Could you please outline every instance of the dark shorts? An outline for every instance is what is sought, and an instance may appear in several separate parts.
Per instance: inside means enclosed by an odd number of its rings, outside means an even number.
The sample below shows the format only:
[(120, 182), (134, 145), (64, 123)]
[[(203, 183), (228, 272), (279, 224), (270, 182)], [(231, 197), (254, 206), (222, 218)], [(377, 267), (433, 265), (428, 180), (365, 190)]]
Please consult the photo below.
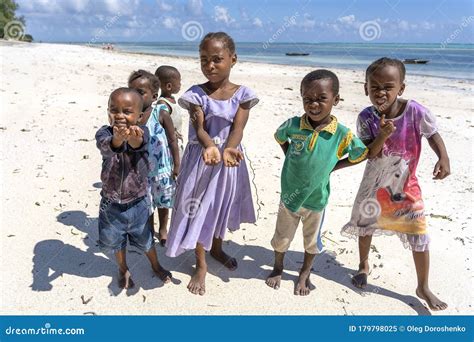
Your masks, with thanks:
[(154, 245), (152, 229), (149, 219), (150, 213), (150, 200), (145, 196), (126, 204), (114, 203), (107, 199), (103, 198), (101, 199), (99, 215), (99, 246), (103, 252), (111, 252), (115, 253), (127, 247), (127, 237), (130, 244), (145, 252), (149, 251)]

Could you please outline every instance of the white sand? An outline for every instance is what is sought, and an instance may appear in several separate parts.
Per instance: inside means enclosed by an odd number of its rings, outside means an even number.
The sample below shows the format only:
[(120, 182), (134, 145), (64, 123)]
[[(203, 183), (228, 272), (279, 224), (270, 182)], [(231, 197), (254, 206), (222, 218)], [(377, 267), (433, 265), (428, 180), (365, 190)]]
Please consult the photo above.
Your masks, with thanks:
[[(160, 261), (172, 271), (177, 283), (164, 286), (153, 276), (145, 256), (129, 252), (129, 264), (138, 289), (131, 294), (123, 292), (115, 296), (116, 268), (114, 262), (99, 252), (96, 242), (99, 189), (93, 185), (100, 181), (101, 158), (95, 146), (94, 135), (98, 127), (107, 122), (106, 113), (107, 99), (112, 89), (125, 85), (130, 71), (142, 68), (154, 71), (160, 64), (172, 64), (181, 71), (184, 91), (191, 85), (203, 81), (198, 59), (177, 58), (128, 54), (76, 46), (41, 44), (14, 44), (2, 42), (0, 46), (2, 68), (0, 94), (2, 113), (0, 126), (2, 187), (1, 192), (1, 314), (80, 314), (91, 312), (98, 314), (373, 314), (428, 314), (421, 302), (414, 296), (416, 277), (411, 254), (396, 237), (374, 237), (374, 244), (380, 253), (371, 253), (372, 271), (368, 293), (362, 294), (350, 285), (350, 275), (358, 265), (357, 242), (340, 236), (340, 228), (348, 220), (364, 167), (360, 165), (335, 173), (332, 177), (332, 192), (323, 229), (327, 253), (317, 258), (312, 279), (317, 288), (307, 297), (294, 297), (293, 287), (303, 256), (302, 236), (299, 230), (287, 256), (285, 274), (279, 291), (268, 288), (264, 282), (273, 262), (273, 252), (270, 243), (274, 228), (279, 197), (279, 176), (283, 160), (282, 152), (272, 137), (280, 122), (303, 111), (298, 91), (300, 79), (312, 68), (239, 62), (233, 70), (232, 80), (255, 89), (262, 100), (253, 110), (243, 139), (255, 173), (260, 209), (257, 225), (244, 225), (240, 231), (229, 235), (226, 250), (238, 256), (239, 268), (234, 272), (227, 271), (209, 257), (210, 273), (207, 278), (207, 293), (203, 297), (191, 295), (186, 289), (193, 267), (193, 252), (174, 259), (164, 257), (164, 248), (158, 247)], [(437, 158), (426, 143), (418, 169), (433, 241), (431, 251), (431, 288), (450, 305), (442, 314), (472, 314), (472, 184), (473, 82), (408, 76), (405, 98), (415, 98), (435, 113), (451, 159), (452, 176), (443, 181), (432, 181), (431, 173)], [(361, 71), (335, 70), (340, 78), (342, 101), (334, 111), (341, 122), (354, 129), (357, 113), (369, 103), (362, 89), (363, 75)], [(81, 296), (90, 302), (84, 305)]]

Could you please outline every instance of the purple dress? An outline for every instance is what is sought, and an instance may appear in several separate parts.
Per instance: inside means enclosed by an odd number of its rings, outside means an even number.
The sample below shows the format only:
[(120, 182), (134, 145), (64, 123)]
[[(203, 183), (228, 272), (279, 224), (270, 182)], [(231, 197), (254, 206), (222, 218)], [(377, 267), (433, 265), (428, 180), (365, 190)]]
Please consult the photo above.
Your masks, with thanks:
[[(252, 223), (256, 221), (247, 167), (244, 159), (238, 167), (225, 167), (222, 162), (214, 166), (209, 166), (204, 163), (202, 156), (203, 148), (198, 142), (194, 128), (190, 122), (189, 129), (189, 139), (182, 159), (180, 172), (177, 181), (176, 195), (167, 242), (167, 255), (174, 258), (187, 250), (195, 249), (197, 243), (201, 243), (206, 250), (210, 250), (214, 236), (223, 239), (227, 228), (233, 231), (238, 230), (241, 223)], [(227, 100), (216, 100), (209, 97), (201, 87), (194, 85), (178, 101), (180, 106), (188, 110), (191, 104), (200, 106), (203, 110), (206, 130), (222, 154), (231, 130), (232, 123), (240, 104), (247, 103), (252, 107), (259, 101), (255, 93), (250, 89), (241, 85), (231, 98)], [(242, 152), (242, 145), (237, 146)]]

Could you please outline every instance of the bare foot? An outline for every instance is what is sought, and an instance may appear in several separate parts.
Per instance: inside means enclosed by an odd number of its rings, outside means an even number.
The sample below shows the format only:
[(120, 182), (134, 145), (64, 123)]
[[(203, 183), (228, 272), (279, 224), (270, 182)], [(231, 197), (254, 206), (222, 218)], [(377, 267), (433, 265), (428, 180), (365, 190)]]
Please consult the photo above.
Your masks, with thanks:
[(369, 272), (369, 267), (368, 262), (364, 262), (364, 263), (359, 264), (359, 269), (357, 273), (353, 276), (351, 281), (354, 286), (358, 288), (363, 289), (367, 286), (367, 280)]
[(310, 280), (310, 271), (306, 272), (301, 272), (297, 281), (295, 288), (294, 294), (304, 296), (309, 295), (311, 290), (312, 290), (313, 285)]
[(276, 290), (279, 289), (281, 280), (282, 272), (282, 270), (280, 269), (275, 269), (275, 267), (269, 276), (268, 276), (266, 280), (266, 284), (270, 287)]
[(155, 269), (153, 269), (154, 272), (165, 284), (170, 282), (172, 277), (172, 275), (169, 271), (165, 269), (160, 266), (159, 268)]
[(426, 301), (431, 310), (436, 311), (445, 310), (448, 306), (448, 305), (435, 296), (428, 287), (424, 288), (419, 287), (416, 289), (416, 293), (418, 297)]
[(205, 293), (205, 279), (207, 272), (207, 267), (204, 267), (196, 266), (196, 269), (187, 287), (190, 292), (194, 294), (204, 295)]
[(238, 268), (237, 260), (227, 254), (222, 250), (218, 251), (215, 251), (211, 249), (210, 254), (212, 257), (221, 263), (230, 270), (232, 271)]
[(118, 286), (123, 289), (129, 289), (133, 288), (135, 284), (134, 283), (131, 277), (131, 275), (129, 271), (127, 270), (124, 272), (119, 271), (118, 282)]
[(367, 286), (367, 280), (368, 276), (367, 273), (365, 273), (361, 272), (363, 273), (358, 273), (353, 276), (351, 281), (354, 286), (358, 288), (363, 289)]

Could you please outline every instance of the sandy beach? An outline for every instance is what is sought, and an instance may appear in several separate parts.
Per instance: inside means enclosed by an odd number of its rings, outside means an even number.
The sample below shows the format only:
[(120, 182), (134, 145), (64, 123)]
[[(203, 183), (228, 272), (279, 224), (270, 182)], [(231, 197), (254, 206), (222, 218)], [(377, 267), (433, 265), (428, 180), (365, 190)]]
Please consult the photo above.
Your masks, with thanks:
[[(98, 246), (97, 218), (99, 209), (101, 157), (95, 145), (94, 134), (100, 126), (107, 123), (107, 99), (113, 89), (125, 85), (130, 72), (141, 68), (153, 72), (159, 65), (168, 64), (178, 68), (182, 76), (182, 93), (193, 84), (204, 82), (198, 59), (133, 54), (74, 45), (12, 43), (0, 42), (1, 72), (0, 102), (1, 106), (1, 218), (0, 315), (70, 315), (94, 314), (101, 315), (179, 315), (183, 314), (266, 315), (432, 315), (415, 295), (416, 277), (412, 256), (395, 236), (374, 238), (370, 262), (372, 269), (367, 290), (362, 292), (352, 287), (350, 279), (358, 264), (357, 241), (341, 236), (340, 230), (350, 217), (351, 209), (364, 169), (364, 164), (333, 173), (331, 181), (331, 196), (323, 229), (326, 252), (316, 258), (311, 278), (316, 288), (308, 297), (293, 296), (294, 283), (303, 260), (303, 241), (300, 227), (287, 255), (282, 284), (279, 290), (270, 289), (264, 282), (272, 267), (273, 255), (270, 240), (274, 232), (280, 187), (279, 177), (284, 157), (273, 137), (274, 130), (287, 118), (303, 113), (298, 84), (305, 74), (314, 68), (240, 62), (233, 68), (232, 82), (252, 87), (260, 97), (260, 102), (252, 111), (243, 142), (250, 162), (255, 205), (258, 210), (258, 223), (245, 225), (238, 231), (226, 236), (225, 249), (237, 258), (240, 267), (232, 273), (210, 258), (205, 297), (191, 295), (186, 288), (193, 270), (194, 254), (190, 251), (177, 258), (166, 258), (164, 247), (157, 247), (160, 262), (174, 273), (173, 283), (164, 285), (154, 276), (144, 255), (129, 247), (128, 261), (136, 284), (135, 290), (119, 292), (115, 262), (100, 252)], [(450, 156), (452, 175), (443, 181), (432, 181), (432, 172), (437, 158), (425, 141), (418, 169), (432, 241), (430, 284), (435, 293), (450, 306), (440, 314), (455, 315), (472, 315), (473, 201), (473, 82), (407, 75), (404, 98), (414, 99), (428, 107), (435, 115)], [(342, 99), (334, 113), (342, 123), (354, 130), (357, 114), (370, 103), (363, 92), (364, 72), (333, 69), (340, 78)]]

